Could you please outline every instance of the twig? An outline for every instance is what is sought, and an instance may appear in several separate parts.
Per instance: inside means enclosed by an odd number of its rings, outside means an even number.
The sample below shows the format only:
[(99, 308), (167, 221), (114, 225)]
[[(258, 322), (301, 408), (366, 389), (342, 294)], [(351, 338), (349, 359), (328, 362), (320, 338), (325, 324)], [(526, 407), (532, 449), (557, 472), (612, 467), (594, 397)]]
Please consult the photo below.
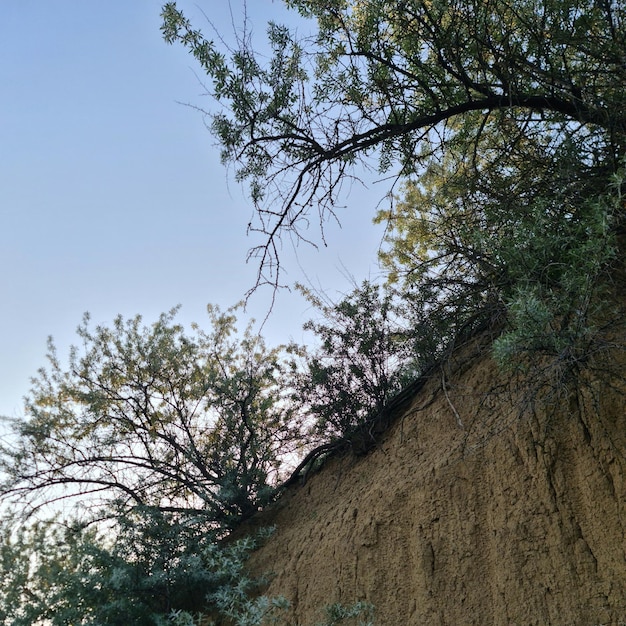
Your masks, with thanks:
[(452, 411), (455, 416), (458, 426), (464, 431), (464, 426), (460, 416), (458, 412), (449, 397), (447, 390), (445, 375), (445, 371), (442, 364), (441, 370), (442, 374), (442, 388), (446, 399)]

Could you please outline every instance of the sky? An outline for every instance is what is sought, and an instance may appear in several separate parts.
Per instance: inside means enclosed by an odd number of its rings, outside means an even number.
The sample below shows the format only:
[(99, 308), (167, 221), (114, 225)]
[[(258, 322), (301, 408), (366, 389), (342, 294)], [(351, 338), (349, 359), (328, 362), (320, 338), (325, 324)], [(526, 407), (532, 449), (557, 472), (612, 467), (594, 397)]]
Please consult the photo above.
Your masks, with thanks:
[[(220, 163), (219, 151), (200, 114), (186, 104), (211, 108), (193, 59), (182, 47), (166, 45), (159, 31), (162, 0), (0, 0), (0, 386), (0, 415), (20, 417), (32, 377), (45, 362), (47, 336), (53, 336), (62, 358), (77, 339), (74, 331), (87, 310), (95, 324), (109, 324), (118, 313), (128, 318), (140, 313), (147, 324), (180, 303), (180, 322), (207, 324), (206, 305), (213, 302), (224, 309), (240, 301), (255, 280), (256, 265), (246, 262), (246, 252), (260, 240), (245, 234), (253, 209), (244, 189)], [(309, 282), (334, 298), (351, 290), (351, 277), (358, 281), (380, 275), (376, 255), (383, 232), (371, 223), (377, 206), (387, 189), (375, 184), (368, 189), (352, 188), (339, 215), (342, 228), (330, 223), (326, 231), (327, 247), (300, 246), (296, 251), (286, 242), (282, 258), (288, 283)], [(262, 332), (270, 346), (293, 339), (306, 342), (301, 325), (315, 314), (297, 292), (280, 291)], [(195, 25), (209, 32), (206, 15), (220, 31), (229, 34), (242, 19), (243, 0), (202, 0), (177, 2)], [(279, 0), (248, 0), (248, 13), (255, 40), (262, 46), (267, 19), (300, 26)], [(263, 320), (270, 309), (271, 291), (266, 289), (254, 294), (241, 318)]]

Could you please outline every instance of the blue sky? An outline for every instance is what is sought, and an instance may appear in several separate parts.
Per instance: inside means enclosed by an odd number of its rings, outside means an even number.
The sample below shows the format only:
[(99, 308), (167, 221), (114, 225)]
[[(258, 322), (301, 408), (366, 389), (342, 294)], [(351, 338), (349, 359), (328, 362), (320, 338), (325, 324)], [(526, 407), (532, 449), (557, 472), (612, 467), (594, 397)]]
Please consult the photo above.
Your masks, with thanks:
[[(22, 398), (29, 389), (29, 379), (44, 362), (46, 337), (52, 335), (62, 354), (75, 339), (75, 328), (87, 310), (95, 323), (109, 323), (118, 312), (127, 317), (140, 313), (149, 323), (178, 303), (182, 305), (180, 321), (205, 323), (207, 303), (216, 303), (225, 308), (239, 301), (254, 281), (256, 266), (245, 263), (246, 251), (259, 240), (244, 233), (253, 209), (244, 192), (219, 162), (219, 151), (198, 113), (180, 102), (210, 107), (199, 83), (193, 59), (180, 47), (165, 45), (159, 32), (161, 0), (1, 0), (0, 5), (0, 273), (0, 415), (22, 415)], [(290, 283), (309, 279), (333, 296), (350, 288), (346, 270), (358, 281), (378, 274), (376, 252), (382, 233), (370, 221), (385, 190), (377, 185), (371, 190), (354, 189), (346, 200), (347, 209), (341, 213), (342, 229), (332, 225), (327, 230), (328, 248), (300, 247), (295, 254), (287, 242), (283, 256)], [(263, 332), (271, 346), (292, 338), (302, 340), (301, 325), (313, 314), (300, 296), (281, 292)], [(229, 5), (223, 0), (179, 1), (178, 5), (201, 27), (207, 14), (220, 30), (231, 32)], [(267, 19), (283, 22), (288, 18), (280, 0), (248, 0), (248, 10), (255, 36), (262, 43)], [(261, 320), (267, 313), (271, 293), (266, 290), (252, 297), (247, 314)], [(235, 22), (241, 21), (242, 0), (231, 0)]]

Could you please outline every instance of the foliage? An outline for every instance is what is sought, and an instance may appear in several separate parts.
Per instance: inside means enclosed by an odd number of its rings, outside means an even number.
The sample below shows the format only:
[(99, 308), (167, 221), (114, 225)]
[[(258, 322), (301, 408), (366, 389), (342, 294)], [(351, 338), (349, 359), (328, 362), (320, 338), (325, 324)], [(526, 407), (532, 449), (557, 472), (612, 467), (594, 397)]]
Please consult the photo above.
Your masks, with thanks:
[[(175, 321), (176, 309), (146, 328), (139, 316), (127, 321), (118, 316), (112, 327), (90, 328), (88, 315), (78, 329), (83, 346), (71, 348), (68, 367), (63, 367), (50, 340), (47, 369), (40, 369), (27, 402), (27, 417), (13, 422), (13, 435), (2, 450), (3, 498), (9, 506), (19, 504), (14, 517), (3, 516), (0, 574), (7, 583), (0, 592), (0, 623), (13, 626), (32, 624), (131, 624), (192, 626), (211, 617), (240, 626), (256, 626), (286, 623), (284, 597), (270, 598), (261, 593), (265, 578), (251, 578), (244, 563), (263, 536), (224, 543), (223, 538), (235, 524), (258, 509), (273, 495), (281, 458), (300, 445), (299, 413), (287, 395), (291, 378), (280, 349), (269, 350), (250, 327), (237, 339), (235, 315), (210, 307), (211, 331), (203, 332), (195, 325), (190, 335)], [(364, 609), (359, 606), (328, 609), (332, 624), (358, 616)], [(48, 515), (67, 499), (76, 500), (67, 522)], [(358, 316), (362, 304), (342, 312), (346, 316)]]
[[(146, 327), (139, 316), (127, 321), (118, 316), (111, 327), (90, 327), (88, 315), (77, 330), (83, 346), (71, 348), (68, 365), (64, 368), (50, 340), (47, 367), (40, 370), (27, 400), (26, 417), (12, 422), (13, 433), (2, 450), (3, 500), (10, 506), (18, 505), (15, 518), (4, 517), (0, 573), (9, 584), (0, 595), (0, 623), (15, 626), (34, 623), (194, 625), (206, 614), (243, 626), (285, 623), (284, 610), (288, 605), (284, 598), (269, 598), (259, 593), (264, 579), (253, 579), (245, 572), (245, 560), (259, 540), (250, 538), (224, 544), (221, 539), (238, 523), (273, 497), (282, 457), (302, 445), (299, 410), (288, 394), (292, 380), (280, 348), (270, 351), (250, 327), (237, 339), (235, 315), (210, 307), (211, 331), (203, 332), (195, 325), (191, 335), (175, 322), (176, 309)], [(376, 350), (389, 349), (389, 336), (381, 343), (365, 326), (375, 320), (384, 330), (392, 310), (375, 312), (378, 290), (366, 284), (353, 302), (325, 309), (361, 331), (360, 365), (377, 364)], [(358, 616), (363, 607), (334, 607), (331, 624)], [(68, 499), (73, 502), (68, 523), (48, 516)], [(363, 385), (366, 375), (386, 372), (351, 368), (347, 374)], [(313, 326), (330, 340), (332, 329), (323, 325)]]
[[(186, 46), (208, 75), (219, 112), (211, 115), (211, 128), (221, 144), (223, 161), (234, 164), (238, 181), (248, 181), (257, 213), (250, 227), (266, 235), (265, 243), (250, 252), (259, 259), (258, 283), (280, 284), (279, 238), (286, 233), (302, 239), (313, 210), (322, 224), (334, 212), (343, 181), (376, 156), (379, 169), (403, 180), (403, 197), (376, 217), (389, 226), (381, 258), (391, 281), (384, 288), (365, 282), (337, 303), (303, 288), (323, 318), (305, 325), (321, 340), (314, 352), (294, 347), (304, 364), (287, 363), (282, 348), (270, 349), (249, 328), (237, 339), (234, 313), (209, 307), (211, 331), (187, 333), (175, 320), (175, 309), (147, 328), (139, 317), (92, 329), (87, 315), (77, 331), (83, 346), (71, 350), (68, 367), (62, 365), (51, 340), (47, 367), (34, 379), (24, 418), (13, 420), (13, 434), (0, 450), (0, 496), (24, 514), (17, 524), (6, 516), (2, 522), (0, 616), (3, 624), (196, 624), (204, 612), (238, 626), (284, 622), (285, 599), (265, 597), (243, 566), (255, 539), (222, 544), (232, 527), (267, 503), (274, 494), (283, 456), (303, 446), (300, 404), (309, 412), (309, 441), (346, 440), (381, 411), (405, 384), (428, 366), (459, 335), (497, 318), (503, 329), (493, 352), (505, 367), (528, 366), (548, 356), (564, 373), (577, 369), (593, 350), (607, 270), (618, 256), (618, 234), (624, 223), (623, 176), (626, 123), (625, 8), (618, 1), (564, 0), (367, 0), (284, 0), (315, 26), (315, 37), (301, 41), (284, 26), (269, 24), (270, 60), (254, 53), (247, 31), (238, 36), (236, 49), (222, 51), (191, 24), (172, 1), (163, 6), (163, 38)], [(53, 509), (70, 499), (77, 523), (21, 522), (47, 505)], [(358, 619), (372, 621), (371, 606), (328, 606), (325, 626)]]
[[(494, 319), (505, 331), (493, 348), (500, 363), (517, 366), (532, 352), (577, 366), (590, 350), (607, 270), (616, 256), (616, 235), (624, 221), (623, 202), (613, 186), (625, 159), (626, 12), (622, 3), (585, 0), (524, 0), (512, 4), (503, 0), (383, 0), (355, 1), (285, 0), (316, 31), (313, 37), (302, 40), (282, 26), (269, 25), (270, 59), (255, 53), (245, 32), (229, 55), (196, 30), (172, 1), (164, 5), (162, 32), (167, 43), (179, 42), (195, 55), (212, 82), (211, 94), (220, 107), (218, 114), (209, 114), (226, 162), (233, 163), (239, 179), (249, 181), (259, 220), (251, 227), (266, 234), (266, 243), (251, 252), (261, 258), (258, 282), (280, 283), (277, 238), (286, 232), (302, 238), (311, 213), (318, 210), (320, 224), (334, 212), (343, 181), (376, 156), (380, 172), (392, 171), (404, 184), (404, 198), (377, 215), (388, 227), (382, 260), (420, 327), (432, 329), (431, 356), (436, 358), (456, 336)], [(340, 378), (326, 365), (312, 363), (318, 392), (326, 385), (338, 389)], [(347, 389), (343, 395), (360, 411), (359, 401)]]
[(353, 620), (357, 618), (364, 618), (366, 621), (359, 619), (358, 626), (373, 626), (374, 622), (374, 606), (366, 602), (358, 601), (352, 605), (348, 606), (337, 603), (329, 605), (325, 607), (326, 619), (321, 623), (316, 626), (335, 626), (342, 623), (346, 620)]
[(282, 453), (288, 452), (293, 431), (292, 411), (283, 401), (281, 351), (268, 349), (261, 338), (248, 329), (241, 339), (235, 338), (235, 315), (209, 307), (212, 329), (207, 333), (195, 326), (190, 336), (174, 320), (175, 310), (160, 317), (151, 327), (143, 327), (139, 316), (127, 321), (118, 316), (112, 328), (100, 326), (90, 330), (88, 315), (77, 331), (84, 346), (72, 349), (67, 369), (61, 365), (51, 340), (49, 347), (49, 368), (40, 370), (27, 401), (27, 416), (14, 422), (15, 444), (2, 450), (1, 467), (6, 476), (1, 493), (34, 507), (68, 498), (106, 506), (105, 515), (113, 508), (127, 512), (137, 508), (155, 508), (162, 511), (202, 516), (224, 530), (255, 511), (269, 499)]
[(244, 573), (244, 565), (250, 553), (271, 531), (263, 531), (255, 538), (250, 537), (221, 546), (216, 542), (215, 533), (208, 529), (204, 520), (187, 520), (183, 523), (156, 510), (146, 510), (120, 521), (113, 538), (78, 525), (63, 526), (55, 521), (11, 528), (6, 521), (0, 567), (5, 583), (0, 600), (0, 624), (16, 626), (45, 622), (54, 625), (72, 624), (78, 626), (112, 625), (163, 626), (167, 624), (198, 624), (204, 612), (235, 618), (237, 624), (257, 624), (249, 617), (266, 605), (279, 607), (285, 602), (280, 599), (270, 600), (263, 596), (252, 598), (264, 581), (252, 579)]
[(289, 602), (282, 596), (271, 598), (259, 594), (260, 587), (268, 581), (264, 578), (252, 579), (244, 568), (246, 558), (250, 551), (256, 547), (258, 540), (247, 537), (232, 544), (225, 550), (214, 545), (207, 554), (210, 559), (211, 566), (222, 574), (219, 584), (215, 590), (208, 594), (207, 598), (215, 608), (216, 613), (237, 626), (259, 626), (278, 622), (284, 610), (289, 607)]
[(259, 220), (251, 226), (267, 235), (266, 243), (250, 252), (260, 258), (259, 282), (279, 283), (278, 239), (285, 232), (302, 237), (311, 212), (318, 211), (321, 224), (327, 215), (334, 215), (336, 198), (346, 177), (357, 175), (353, 167), (377, 154), (381, 171), (393, 169), (401, 176), (417, 175), (456, 145), (471, 153), (484, 134), (507, 140), (499, 143), (503, 172), (512, 152), (528, 133), (559, 138), (577, 136), (604, 153), (605, 163), (614, 172), (624, 153), (626, 125), (624, 100), (626, 76), (623, 54), (626, 43), (626, 14), (622, 2), (586, 0), (523, 0), (513, 3), (502, 0), (368, 0), (286, 0), (286, 5), (315, 23), (316, 36), (302, 41), (284, 27), (270, 23), (268, 30), (271, 54), (267, 62), (252, 50), (249, 36), (244, 32), (230, 56), (196, 30), (172, 1), (164, 5), (162, 32), (167, 43), (179, 42), (193, 54), (211, 80), (210, 92), (219, 106), (218, 113), (210, 114), (212, 131), (222, 145), (224, 161), (235, 164), (237, 179), (249, 181)]
[[(518, 278), (504, 295), (508, 316), (508, 322), (504, 333), (494, 342), (494, 354), (501, 364), (509, 366), (519, 363), (519, 358), (532, 354), (535, 359), (541, 354), (576, 361), (580, 366), (592, 351), (591, 346), (603, 303), (601, 296), (606, 283), (605, 269), (616, 253), (613, 242), (607, 231), (611, 214), (601, 202), (594, 202), (585, 207), (589, 213), (585, 220), (586, 227), (582, 230), (579, 224), (568, 223), (564, 232), (558, 233), (543, 215), (537, 217), (535, 235), (530, 244), (540, 246), (550, 257), (543, 266), (534, 268), (543, 272), (542, 276), (533, 276), (530, 268), (527, 276)], [(504, 250), (516, 258), (520, 250), (510, 247)], [(519, 263), (518, 268), (524, 268), (525, 264)], [(541, 235), (537, 231), (542, 227)]]
[(312, 435), (324, 441), (340, 438), (349, 439), (357, 427), (383, 409), (388, 402), (416, 372), (418, 365), (410, 331), (403, 318), (400, 303), (387, 288), (381, 293), (381, 287), (366, 281), (337, 303), (333, 303), (326, 297), (300, 286), (302, 292), (321, 314), (321, 321), (308, 321), (303, 327), (316, 335), (319, 345), (313, 353), (301, 349), (304, 365), (294, 384), (294, 400), (303, 404), (312, 422)]
[(404, 292), (418, 291), (430, 301), (430, 317), (441, 318), (444, 325), (457, 326), (476, 316), (507, 315), (503, 335), (494, 343), (495, 354), (502, 364), (512, 365), (529, 353), (579, 361), (589, 347), (603, 300), (602, 290), (607, 282), (607, 272), (616, 254), (616, 231), (624, 215), (621, 200), (622, 174), (607, 166), (605, 152), (588, 142), (589, 137), (543, 137), (525, 129), (525, 137), (503, 158), (506, 140), (491, 129), (485, 129), (475, 160), (459, 146), (450, 149), (442, 163), (431, 166), (421, 179), (407, 185), (405, 196), (391, 211), (381, 211), (377, 219), (388, 222), (387, 247), (380, 256), (393, 282), (400, 283)]
[(121, 616), (136, 624), (149, 623), (147, 614), (144, 621), (139, 620), (146, 606), (141, 595), (133, 602), (124, 585), (128, 582), (124, 565), (115, 556), (97, 544), (94, 532), (83, 532), (78, 528), (61, 527), (50, 521), (27, 525), (12, 526), (5, 520), (3, 524), (4, 536), (1, 565), (4, 589), (0, 603), (0, 624), (14, 626), (29, 625), (38, 623), (69, 624), (126, 623)]
[[(167, 43), (179, 42), (194, 54), (212, 81), (211, 93), (221, 108), (212, 118), (212, 129), (222, 145), (224, 161), (234, 163), (239, 180), (249, 180), (259, 220), (254, 227), (267, 235), (266, 244), (252, 251), (260, 256), (259, 282), (280, 283), (277, 240), (285, 231), (301, 237), (311, 211), (333, 216), (342, 181), (375, 154), (381, 171), (393, 170), (404, 182), (404, 198), (376, 216), (389, 227), (381, 258), (420, 329), (431, 329), (430, 356), (435, 359), (456, 336), (494, 319), (505, 331), (493, 348), (500, 363), (513, 367), (543, 354), (575, 370), (592, 348), (606, 273), (616, 255), (616, 235), (625, 220), (619, 186), (613, 186), (625, 159), (626, 12), (622, 3), (585, 0), (524, 0), (519, 2), (464, 0), (386, 0), (354, 1), (286, 0), (286, 4), (315, 26), (315, 37), (299, 40), (285, 28), (271, 24), (268, 31), (272, 54), (265, 64), (244, 32), (230, 58), (192, 26), (173, 1), (164, 5), (162, 32)], [(368, 413), (357, 393), (341, 380), (342, 367), (323, 352), (311, 362), (308, 394), (314, 411), (320, 413), (315, 394), (325, 403), (337, 433), (351, 427), (354, 414)], [(369, 389), (375, 405), (385, 383)], [(357, 386), (366, 384), (367, 376), (356, 373)]]
[[(252, 578), (245, 568), (250, 553), (272, 533), (273, 529), (260, 530), (254, 537), (249, 536), (223, 545), (216, 542), (214, 534), (201, 519), (181, 522), (156, 510), (144, 510), (121, 522), (113, 536), (76, 524), (66, 525), (54, 520), (27, 525), (17, 524), (6, 518), (1, 522), (0, 573), (3, 583), (0, 587), (0, 623), (4, 626), (28, 626), (45, 623), (54, 626), (191, 626), (216, 623), (237, 626), (287, 626), (289, 602), (281, 596), (271, 598), (261, 593), (267, 581), (264, 577)], [(358, 624), (373, 625), (373, 606), (362, 601), (349, 606), (335, 604), (325, 607), (326, 618), (319, 626), (335, 626), (341, 623), (356, 623), (357, 616), (368, 619)]]

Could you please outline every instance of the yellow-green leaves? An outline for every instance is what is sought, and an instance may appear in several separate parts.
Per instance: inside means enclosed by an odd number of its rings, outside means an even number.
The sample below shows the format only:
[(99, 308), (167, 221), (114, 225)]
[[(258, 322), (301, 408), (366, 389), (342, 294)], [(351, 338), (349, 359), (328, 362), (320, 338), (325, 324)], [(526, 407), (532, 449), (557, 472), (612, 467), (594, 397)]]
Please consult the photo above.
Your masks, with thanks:
[(233, 312), (209, 307), (211, 327), (206, 332), (195, 326), (191, 334), (175, 322), (176, 308), (147, 326), (140, 316), (130, 319), (116, 318), (111, 326), (91, 326), (88, 316), (77, 329), (83, 346), (72, 349), (68, 366), (61, 364), (51, 343), (49, 365), (34, 379), (25, 417), (15, 423), (16, 446), (3, 451), (0, 460), (7, 479), (0, 487), (0, 495), (19, 498), (37, 507), (61, 497), (70, 501), (108, 507), (113, 501), (125, 511), (141, 505), (184, 514), (200, 514), (224, 529), (256, 510), (269, 496), (279, 463), (279, 452), (290, 445), (292, 410), (284, 404), (285, 387), (280, 349), (270, 350), (249, 327), (240, 337)]
[(585, 0), (366, 0), (291, 0), (286, 4), (314, 23), (315, 36), (300, 41), (296, 33), (270, 23), (268, 34), (271, 56), (256, 55), (247, 36), (240, 37), (240, 48), (221, 52), (197, 32), (171, 2), (163, 7), (165, 41), (181, 43), (196, 57), (213, 82), (212, 94), (219, 105), (211, 115), (213, 131), (222, 145), (224, 160), (234, 165), (236, 180), (247, 181), (258, 215), (250, 226), (267, 237), (251, 254), (260, 264), (257, 283), (280, 284), (279, 239), (284, 233), (310, 240), (302, 231), (308, 227), (310, 211), (333, 216), (342, 178), (359, 174), (353, 168), (375, 155), (381, 171), (416, 179), (459, 142), (465, 145), (465, 156), (471, 159), (473, 137), (483, 129), (502, 134), (587, 135), (589, 141), (621, 158), (626, 142), (625, 95), (626, 74), (623, 51), (626, 46), (626, 12), (620, 3)]

